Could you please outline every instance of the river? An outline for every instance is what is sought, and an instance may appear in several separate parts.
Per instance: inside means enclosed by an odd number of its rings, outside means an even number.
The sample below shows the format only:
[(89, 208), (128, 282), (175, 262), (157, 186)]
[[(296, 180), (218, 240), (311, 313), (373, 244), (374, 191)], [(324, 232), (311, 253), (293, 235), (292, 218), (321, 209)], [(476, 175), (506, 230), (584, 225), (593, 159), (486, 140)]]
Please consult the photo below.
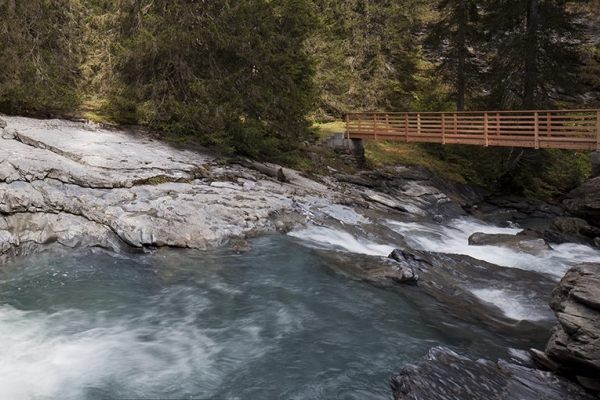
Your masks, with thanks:
[[(423, 296), (418, 304), (390, 291), (344, 277), (330, 269), (321, 251), (386, 255), (394, 248), (393, 243), (382, 243), (338, 229), (314, 226), (284, 235), (263, 236), (252, 240), (252, 250), (240, 253), (226, 249), (204, 251), (166, 249), (135, 256), (96, 251), (50, 251), (20, 259), (0, 269), (0, 385), (3, 399), (240, 399), (391, 399), (387, 379), (405, 364), (425, 355), (432, 346), (444, 346), (473, 357), (503, 357), (508, 347), (522, 348), (532, 343), (447, 316), (442, 330), (435, 320), (438, 307), (434, 300)], [(515, 229), (494, 227), (464, 217), (443, 225), (387, 220), (386, 225), (404, 236), (417, 249), (466, 254), (510, 267), (534, 270), (559, 279), (570, 266), (582, 261), (598, 260), (600, 253), (585, 246), (565, 245), (535, 257), (499, 248), (466, 246), (466, 238), (474, 231), (517, 233)], [(478, 289), (474, 294), (490, 304), (501, 308), (509, 318), (531, 320), (548, 330), (555, 322), (547, 306), (520, 293), (507, 293), (491, 287)]]

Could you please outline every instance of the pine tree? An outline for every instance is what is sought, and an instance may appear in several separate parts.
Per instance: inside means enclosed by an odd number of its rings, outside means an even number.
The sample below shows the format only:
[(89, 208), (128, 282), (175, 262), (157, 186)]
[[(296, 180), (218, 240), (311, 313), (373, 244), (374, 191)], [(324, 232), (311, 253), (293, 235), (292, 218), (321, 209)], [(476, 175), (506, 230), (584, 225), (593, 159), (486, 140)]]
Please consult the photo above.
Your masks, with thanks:
[(567, 0), (492, 0), (488, 3), (486, 25), (490, 35), (489, 50), (492, 57), (489, 77), (490, 91), (490, 107), (531, 109), (550, 106), (560, 94), (574, 90), (574, 74), (578, 58), (577, 48), (580, 43), (581, 26), (576, 22), (576, 15), (569, 11)]
[(79, 64), (81, 60), (80, 35), (79, 24), (81, 20), (82, 10), (78, 2), (73, 0), (41, 1), (25, 1), (7, 0), (0, 3), (0, 86), (0, 110), (9, 113), (47, 115), (62, 110), (72, 109), (78, 102)]
[(423, 8), (422, 1), (410, 0), (395, 1), (389, 0), (315, 0), (320, 18), (320, 28), (308, 41), (309, 52), (318, 63), (315, 81), (317, 87), (320, 91), (319, 105), (322, 115), (338, 117), (344, 112), (362, 110), (396, 110), (407, 109), (412, 98), (415, 87), (414, 74), (416, 70), (419, 56), (417, 43), (413, 32), (420, 22), (420, 15)]
[(203, 143), (251, 155), (275, 153), (292, 149), (300, 142), (310, 137), (306, 115), (314, 104), (313, 75), (313, 64), (303, 49), (304, 40), (314, 27), (311, 5), (307, 0), (231, 0), (204, 2), (189, 0), (124, 0), (121, 5), (120, 36), (124, 50), (116, 66), (123, 88), (120, 96), (137, 104), (140, 121), (178, 136), (194, 136)]
[(482, 68), (482, 61), (477, 54), (481, 50), (482, 36), (482, 29), (479, 2), (474, 0), (441, 0), (437, 6), (440, 13), (440, 19), (431, 26), (425, 41), (425, 48), (432, 56), (439, 60), (435, 71), (454, 87), (454, 93), (456, 97), (456, 106), (458, 111), (464, 111), (466, 97), (480, 88), (479, 79)]

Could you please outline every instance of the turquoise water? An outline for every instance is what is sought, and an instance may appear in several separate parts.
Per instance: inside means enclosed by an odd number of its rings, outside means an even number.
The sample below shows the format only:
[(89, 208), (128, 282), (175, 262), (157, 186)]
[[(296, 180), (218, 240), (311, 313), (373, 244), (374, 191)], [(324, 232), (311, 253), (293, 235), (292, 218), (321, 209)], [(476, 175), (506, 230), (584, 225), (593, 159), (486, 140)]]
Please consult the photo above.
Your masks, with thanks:
[(298, 244), (300, 240), (286, 236), (266, 236), (255, 240), (251, 251), (239, 254), (231, 251), (162, 250), (152, 254), (126, 257), (99, 252), (45, 253), (24, 258), (0, 270), (0, 383), (3, 399), (380, 399), (391, 398), (387, 380), (405, 364), (425, 355), (431, 346), (444, 345), (473, 356), (493, 356), (503, 353), (507, 346), (520, 344), (481, 327), (467, 326), (446, 316), (439, 318), (435, 304), (424, 296), (419, 307), (393, 292), (335, 275), (315, 251)]

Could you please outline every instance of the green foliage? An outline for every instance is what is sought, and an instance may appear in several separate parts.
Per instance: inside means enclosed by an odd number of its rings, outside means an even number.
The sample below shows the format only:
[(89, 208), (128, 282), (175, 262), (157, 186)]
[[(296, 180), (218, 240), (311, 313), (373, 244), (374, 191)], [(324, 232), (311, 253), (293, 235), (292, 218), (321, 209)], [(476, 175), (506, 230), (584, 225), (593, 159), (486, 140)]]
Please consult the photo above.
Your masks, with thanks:
[(440, 144), (367, 141), (365, 145), (367, 159), (375, 166), (395, 165), (399, 164), (425, 166), (440, 175), (455, 181), (479, 185), (492, 190), (497, 190), (520, 194), (550, 202), (557, 200), (565, 193), (580, 185), (590, 174), (589, 152), (553, 149), (544, 149), (538, 150), (503, 147), (485, 147), (462, 145), (445, 146)]
[(78, 2), (74, 0), (40, 1), (28, 1), (6, 0), (0, 3), (0, 44), (0, 112), (45, 116), (58, 111), (73, 110), (78, 105), (80, 98), (77, 88), (78, 80), (78, 69), (81, 59), (81, 53), (75, 44), (79, 41), (80, 31), (78, 27), (82, 10)]
[(494, 0), (487, 3), (486, 25), (489, 30), (489, 52), (492, 56), (487, 80), (490, 90), (489, 100), (487, 106), (493, 108), (508, 109), (523, 108), (528, 109), (553, 107), (553, 103), (561, 93), (574, 94), (577, 88), (574, 74), (579, 59), (577, 49), (580, 44), (582, 28), (577, 19), (578, 15), (571, 12), (568, 0)]
[(163, 1), (138, 0), (123, 3), (121, 7), (124, 12), (120, 21), (123, 50), (115, 68), (125, 89), (118, 96), (136, 102), (139, 121), (173, 136), (190, 136), (206, 145), (216, 146), (223, 150), (255, 156), (262, 155), (273, 156), (279, 153), (293, 150), (298, 143), (313, 138), (306, 116), (314, 104), (315, 94), (312, 81), (313, 63), (303, 50), (304, 40), (315, 27), (311, 4), (304, 0), (247, 0), (204, 3), (191, 0)]
[(343, 112), (365, 110), (406, 110), (416, 89), (414, 74), (416, 73), (419, 56), (418, 44), (413, 32), (420, 25), (425, 2), (413, 0), (392, 1), (388, 0), (316, 0), (315, 3), (319, 10), (320, 28), (307, 42), (308, 52), (318, 61), (315, 79), (316, 85), (320, 92), (318, 119), (340, 118)]
[(430, 54), (440, 60), (435, 72), (453, 87), (453, 93), (455, 97), (458, 111), (464, 111), (466, 98), (473, 95), (481, 90), (482, 63), (475, 53), (476, 49), (481, 46), (483, 39), (483, 28), (478, 1), (472, 0), (443, 0), (437, 5), (441, 15), (438, 20), (430, 26), (428, 34), (425, 40), (425, 45), (429, 50)]

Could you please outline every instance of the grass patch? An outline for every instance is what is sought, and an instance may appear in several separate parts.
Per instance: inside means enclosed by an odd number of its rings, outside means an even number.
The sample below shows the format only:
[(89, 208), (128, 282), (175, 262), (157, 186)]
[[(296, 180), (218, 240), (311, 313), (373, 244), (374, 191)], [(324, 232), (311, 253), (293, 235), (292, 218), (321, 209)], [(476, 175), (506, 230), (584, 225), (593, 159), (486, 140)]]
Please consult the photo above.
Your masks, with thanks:
[(342, 132), (346, 132), (346, 127), (345, 122), (341, 121), (333, 121), (335, 122), (319, 123), (313, 123), (313, 127), (317, 129), (317, 132), (320, 140), (324, 140), (336, 133)]
[(469, 182), (480, 184), (482, 182), (475, 182), (467, 177), (477, 176), (476, 172), (459, 164), (449, 163), (433, 156), (424, 149), (423, 144), (386, 141), (365, 140), (365, 155), (368, 161), (375, 167), (398, 165), (418, 165), (427, 167), (435, 173), (449, 179), (459, 182), (465, 183)]

